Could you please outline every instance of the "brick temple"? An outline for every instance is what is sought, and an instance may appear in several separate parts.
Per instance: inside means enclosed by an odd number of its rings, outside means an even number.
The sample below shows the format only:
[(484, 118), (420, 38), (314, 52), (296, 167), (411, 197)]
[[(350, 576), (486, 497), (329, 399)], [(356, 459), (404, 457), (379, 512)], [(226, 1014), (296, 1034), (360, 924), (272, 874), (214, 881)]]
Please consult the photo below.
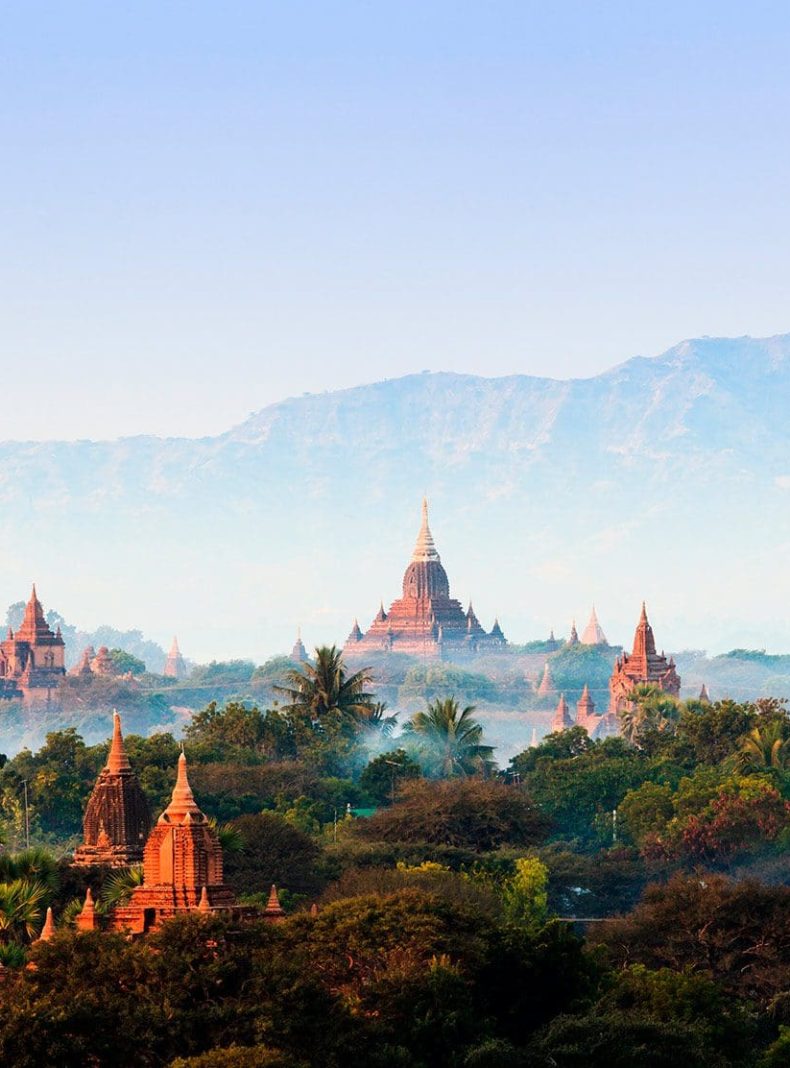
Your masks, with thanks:
[(54, 632), (46, 621), (34, 584), (26, 606), (23, 621), (15, 633), (10, 626), (5, 640), (0, 643), (0, 698), (22, 698), (27, 704), (49, 703), (65, 672), (65, 647), (59, 626)]
[(497, 620), (489, 633), (482, 627), (471, 604), (465, 613), (459, 601), (451, 597), (448, 576), (442, 564), (429, 526), (427, 501), (423, 500), (421, 526), (410, 562), (403, 576), (402, 596), (385, 611), (383, 604), (367, 631), (362, 632), (356, 621), (343, 649), (346, 658), (385, 653), (435, 658), (450, 658), (504, 649), (508, 645)]
[(83, 823), (83, 844), (75, 850), (73, 862), (76, 866), (103, 865), (113, 867), (126, 867), (143, 861), (144, 846), (151, 827), (151, 816), (147, 800), (131, 767), (123, 744), (120, 716), (114, 711), (113, 735), (107, 762), (100, 774), (87, 805)]
[(630, 704), (630, 693), (638, 684), (652, 684), (673, 697), (679, 697), (681, 681), (672, 658), (668, 660), (663, 653), (657, 654), (654, 635), (643, 603), (639, 622), (636, 629), (632, 652), (623, 654), (617, 658), (609, 684), (610, 694), (609, 712), (617, 716)]
[(183, 752), (179, 756), (177, 778), (170, 803), (160, 816), (145, 845), (143, 859), (143, 883), (134, 890), (128, 905), (116, 907), (110, 925), (117, 930), (126, 930), (133, 934), (143, 934), (157, 927), (165, 920), (175, 915), (194, 911), (209, 912), (234, 908), (234, 895), (223, 879), (223, 856), (217, 833), (196, 803), (188, 780), (186, 758)]

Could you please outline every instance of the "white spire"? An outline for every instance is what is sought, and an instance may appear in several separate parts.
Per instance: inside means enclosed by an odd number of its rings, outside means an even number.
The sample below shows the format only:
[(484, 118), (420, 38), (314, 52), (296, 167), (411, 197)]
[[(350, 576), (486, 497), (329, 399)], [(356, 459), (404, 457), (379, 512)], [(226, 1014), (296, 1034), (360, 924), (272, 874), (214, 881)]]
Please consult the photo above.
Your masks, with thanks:
[(427, 500), (424, 496), (422, 506), (422, 521), (421, 526), (412, 556), (412, 562), (423, 562), (433, 560), (439, 561), (440, 558), (435, 546), (428, 522), (428, 507)]
[(581, 637), (581, 643), (587, 645), (607, 645), (607, 639), (600, 625), (594, 605), (593, 605), (589, 621)]

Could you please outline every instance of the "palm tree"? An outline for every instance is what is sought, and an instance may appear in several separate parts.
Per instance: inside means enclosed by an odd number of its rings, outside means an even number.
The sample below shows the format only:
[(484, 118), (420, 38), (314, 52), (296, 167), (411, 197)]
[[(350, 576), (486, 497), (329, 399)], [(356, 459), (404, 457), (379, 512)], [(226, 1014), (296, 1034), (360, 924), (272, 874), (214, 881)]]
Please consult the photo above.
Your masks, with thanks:
[[(105, 882), (101, 892), (100, 902), (97, 906), (98, 910), (108, 912), (117, 906), (126, 904), (130, 898), (135, 888), (143, 883), (143, 867), (140, 863), (114, 872)], [(81, 911), (82, 902), (78, 901), (79, 907), (76, 911)]]
[(43, 904), (48, 894), (48, 889), (43, 883), (26, 879), (15, 879), (0, 884), (0, 942), (7, 943), (31, 940), (37, 935), (41, 922)]
[(643, 731), (650, 728), (662, 732), (672, 730), (680, 717), (679, 704), (676, 699), (662, 691), (659, 686), (648, 682), (635, 685), (629, 696), (629, 702), (619, 714), (620, 723), (623, 736), (634, 745), (638, 744), (639, 738)]
[(461, 712), (457, 700), (450, 698), (429, 703), (427, 710), (415, 713), (404, 728), (404, 734), (413, 735), (425, 765), (441, 777), (485, 773), (493, 764), (493, 747), (482, 744), (482, 726), (473, 718), (474, 706), (467, 706)]
[(790, 766), (790, 741), (785, 737), (782, 723), (778, 719), (761, 726), (756, 726), (741, 740), (738, 762), (742, 768), (783, 770)]
[(58, 884), (58, 875), (57, 862), (51, 854), (41, 847), (33, 847), (17, 853), (0, 853), (0, 881), (7, 882), (19, 879), (40, 883), (49, 891), (56, 891)]
[(372, 680), (369, 669), (364, 668), (351, 675), (347, 675), (341, 651), (334, 647), (323, 646), (315, 649), (315, 662), (304, 664), (302, 670), (294, 668), (285, 673), (286, 685), (273, 687), (287, 699), (282, 709), (316, 725), (330, 713), (335, 713), (353, 726), (370, 719), (374, 701), (373, 695), (366, 691)]

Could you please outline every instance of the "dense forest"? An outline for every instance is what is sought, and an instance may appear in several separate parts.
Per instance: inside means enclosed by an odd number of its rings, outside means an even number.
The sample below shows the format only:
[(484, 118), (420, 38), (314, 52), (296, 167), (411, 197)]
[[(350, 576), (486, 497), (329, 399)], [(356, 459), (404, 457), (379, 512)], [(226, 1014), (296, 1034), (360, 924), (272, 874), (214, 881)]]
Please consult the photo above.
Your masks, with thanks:
[[(128, 893), (136, 873), (71, 868), (67, 856), (79, 839), (84, 806), (107, 755), (107, 743), (87, 745), (74, 728), (52, 732), (38, 752), (23, 750), (0, 768), (0, 1062), (22, 1066), (138, 1064), (192, 1066), (478, 1066), (751, 1066), (769, 1068), (790, 1064), (790, 719), (782, 701), (680, 703), (647, 686), (636, 691), (620, 737), (592, 742), (580, 727), (550, 735), (500, 767), (473, 708), (439, 692), (401, 724), (391, 716), (365, 671), (349, 674), (336, 651), (323, 649), (311, 665), (279, 665), (276, 707), (247, 700), (212, 701), (195, 714), (184, 733), (192, 786), (203, 812), (216, 820), (225, 855), (226, 878), (241, 903), (261, 905), (275, 882), (288, 917), (279, 924), (189, 915), (134, 943), (110, 932), (76, 933), (73, 916), (89, 884), (103, 914)], [(171, 733), (126, 736), (126, 751), (155, 812), (161, 811), (171, 792), (180, 745)], [(35, 942), (49, 904), (59, 927), (52, 941)]]

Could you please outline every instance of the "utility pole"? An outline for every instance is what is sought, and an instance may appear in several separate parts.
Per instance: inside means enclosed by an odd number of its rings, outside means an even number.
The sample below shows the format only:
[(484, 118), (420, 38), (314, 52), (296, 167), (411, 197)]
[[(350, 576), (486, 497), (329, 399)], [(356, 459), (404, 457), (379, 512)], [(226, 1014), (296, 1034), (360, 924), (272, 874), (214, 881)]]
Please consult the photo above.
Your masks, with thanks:
[(28, 780), (23, 780), (24, 792), (25, 822), (25, 827), (26, 849), (30, 849), (30, 826), (29, 815), (28, 792)]

